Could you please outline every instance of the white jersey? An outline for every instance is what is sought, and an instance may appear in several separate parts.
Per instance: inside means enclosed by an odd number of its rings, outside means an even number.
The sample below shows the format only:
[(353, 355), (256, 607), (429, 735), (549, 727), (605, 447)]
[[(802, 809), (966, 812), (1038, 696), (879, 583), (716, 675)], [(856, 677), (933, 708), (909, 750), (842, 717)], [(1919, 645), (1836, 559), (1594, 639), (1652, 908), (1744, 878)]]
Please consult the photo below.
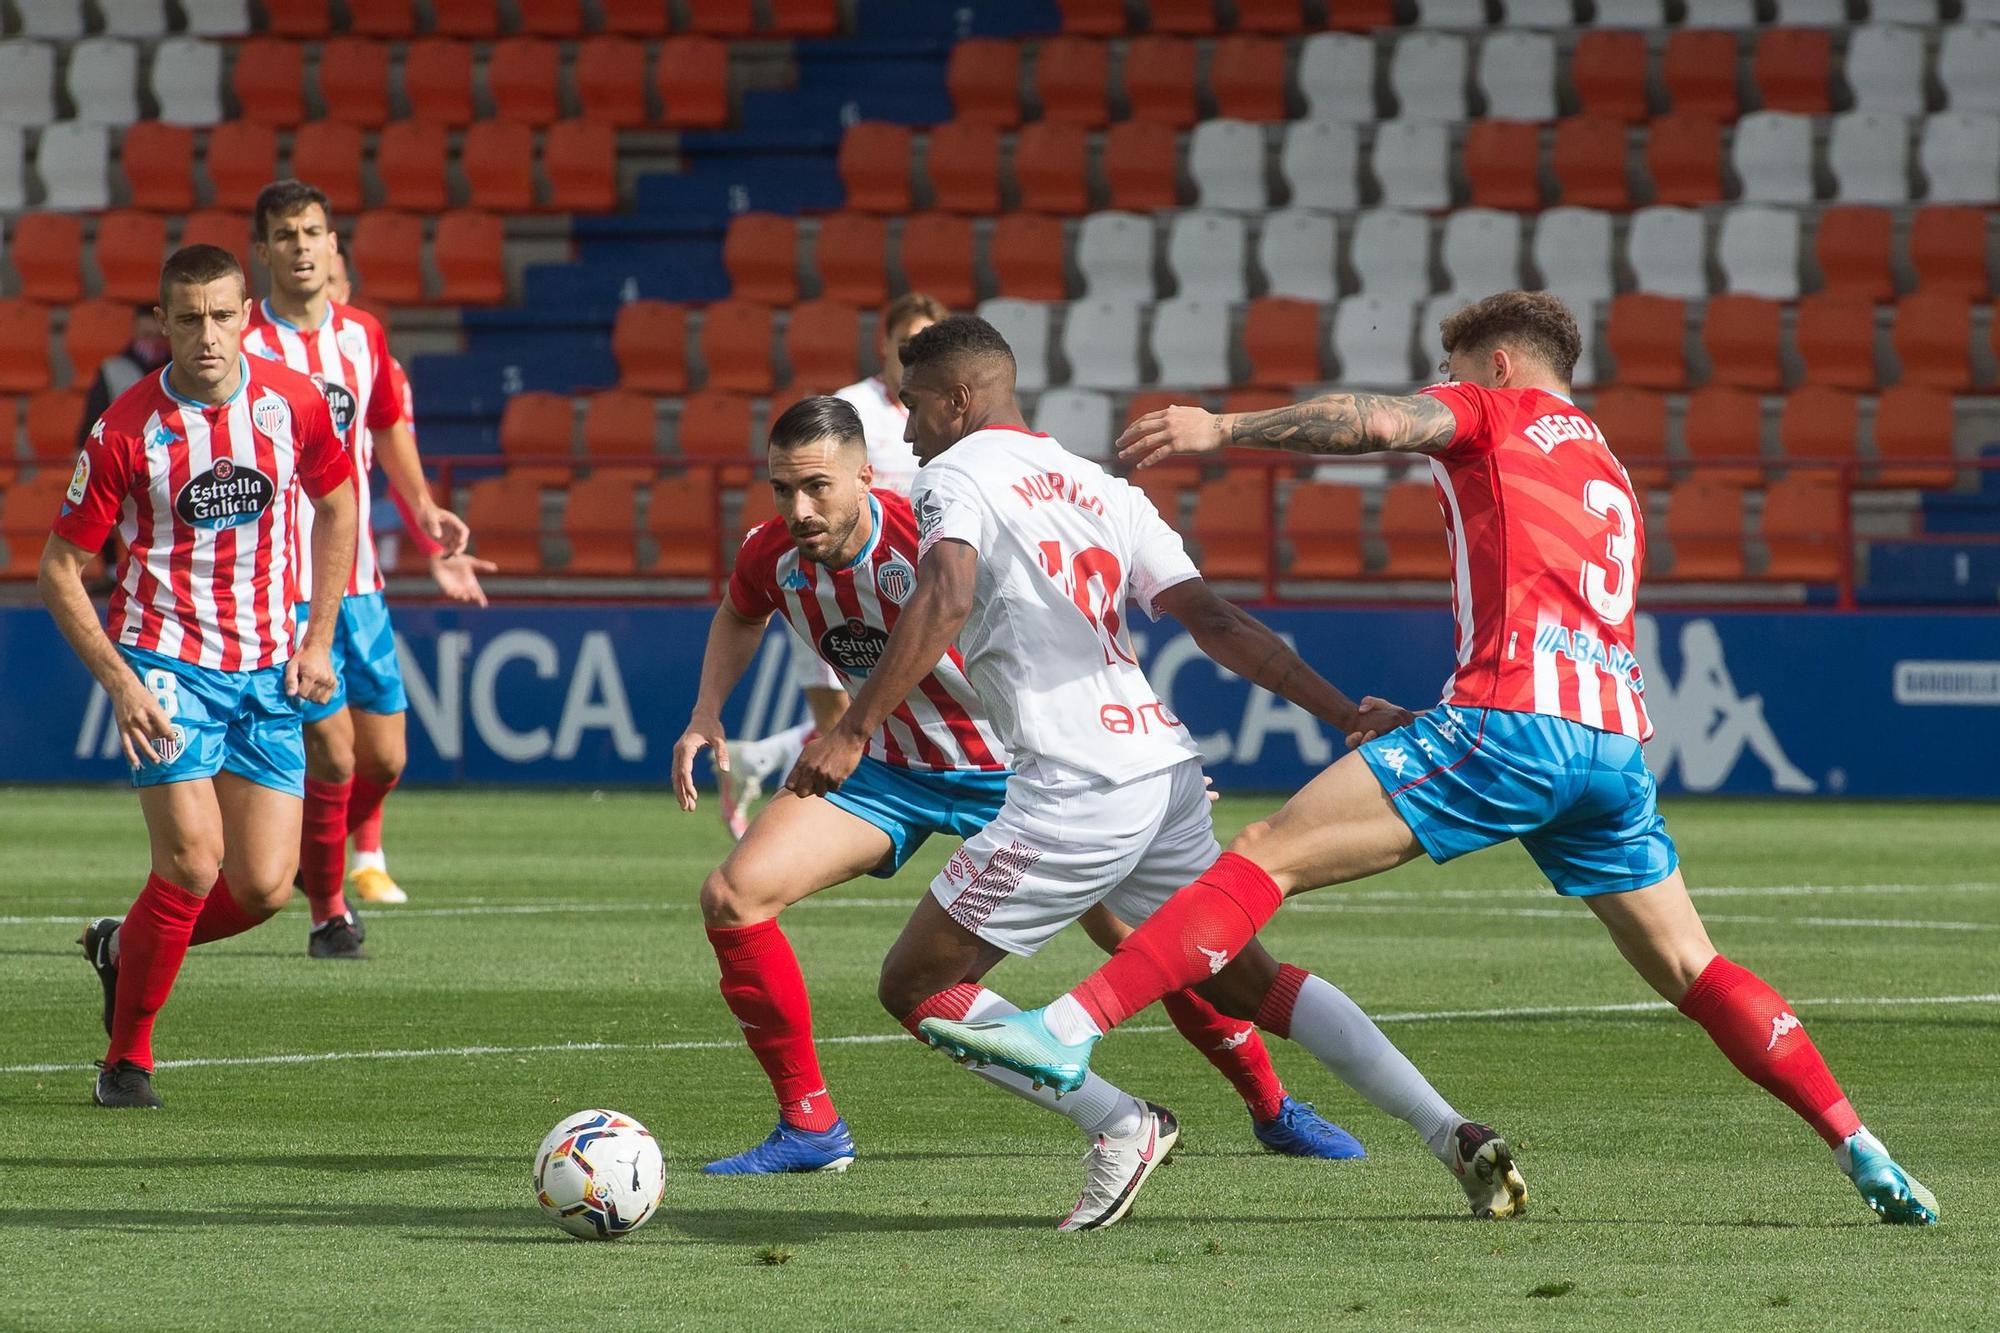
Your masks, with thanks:
[(874, 486), (909, 496), (919, 465), (911, 445), (903, 440), (908, 414), (902, 403), (890, 395), (882, 379), (871, 377), (841, 389), (833, 395), (855, 407), (863, 425), (868, 461), (874, 469)]
[(1123, 782), (1200, 757), (1183, 724), (1165, 708), (1139, 666), (1125, 626), (1126, 601), (1135, 601), (1155, 619), (1158, 594), (1199, 574), (1180, 541), (1141, 491), (1091, 461), (1066, 451), (1051, 437), (1014, 426), (975, 431), (921, 469), (912, 498), (920, 535), (919, 558), (941, 540), (963, 541), (980, 555), (973, 609), (957, 641), (969, 678), (986, 705), (989, 718), (1021, 772), (1045, 784)]

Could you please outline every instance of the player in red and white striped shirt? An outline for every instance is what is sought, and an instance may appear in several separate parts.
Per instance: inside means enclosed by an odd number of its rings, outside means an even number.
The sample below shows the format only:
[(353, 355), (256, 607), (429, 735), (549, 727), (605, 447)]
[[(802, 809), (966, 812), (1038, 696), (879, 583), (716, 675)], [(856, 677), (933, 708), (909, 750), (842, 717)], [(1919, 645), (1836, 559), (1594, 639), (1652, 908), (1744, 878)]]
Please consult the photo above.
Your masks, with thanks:
[[(80, 942), (103, 983), (109, 1047), (93, 1095), (100, 1105), (158, 1107), (150, 1082), (152, 1027), (189, 946), (241, 932), (269, 917), (289, 897), (298, 851), (305, 764), (301, 735), (302, 706), (329, 697), (336, 683), (330, 653), (334, 613), (351, 566), (356, 520), (351, 461), (336, 437), (325, 399), (306, 376), (242, 353), (247, 297), (241, 268), (225, 249), (198, 245), (176, 252), (162, 269), (160, 318), (173, 352), (169, 365), (114, 399), (88, 436), (41, 560), (40, 589), (61, 630), (110, 698), (152, 839), (152, 874), (125, 918), (94, 921)], [(125, 545), (106, 629), (99, 627), (81, 572), (115, 526)], [(294, 651), (293, 608), (302, 592), (291, 540), (303, 512), (315, 513), (314, 621)]]
[[(1392, 451), (1429, 458), (1452, 557), (1457, 664), (1441, 705), (1380, 735), (1350, 735), (1354, 748), (1267, 821), (1251, 825), (1212, 867), (1130, 937), (1109, 964), (1046, 1009), (1004, 1019), (960, 1045), (1018, 1069), (1039, 1059), (1085, 1069), (1092, 1042), (1165, 991), (1211, 975), (1238, 993), (1223, 1009), (1285, 1019), (1287, 976), (1244, 948), (1287, 896), (1380, 873), (1427, 852), (1436, 861), (1518, 839), (1562, 894), (1583, 897), (1640, 976), (1703, 1028), (1740, 1071), (1779, 1098), (1818, 1132), (1870, 1206), (1888, 1222), (1932, 1224), (1936, 1202), (1865, 1129), (1786, 1000), (1757, 976), (1717, 953), (1688, 895), (1639, 744), (1650, 732), (1633, 644), (1633, 613), (1644, 552), (1638, 505), (1629, 480), (1602, 433), (1569, 396), (1582, 336), (1567, 308), (1545, 292), (1497, 293), (1442, 322), (1449, 381), (1408, 397), (1340, 392), (1270, 412), (1216, 415), (1174, 406), (1138, 420), (1120, 438), (1123, 457), (1142, 462), (1251, 444), (1324, 455)], [(1473, 1144), (1465, 1165), (1495, 1181), (1493, 1212), (1507, 1216), (1523, 1202), (1504, 1143)], [(991, 1042), (1013, 1045), (1021, 1063), (997, 1054)]]

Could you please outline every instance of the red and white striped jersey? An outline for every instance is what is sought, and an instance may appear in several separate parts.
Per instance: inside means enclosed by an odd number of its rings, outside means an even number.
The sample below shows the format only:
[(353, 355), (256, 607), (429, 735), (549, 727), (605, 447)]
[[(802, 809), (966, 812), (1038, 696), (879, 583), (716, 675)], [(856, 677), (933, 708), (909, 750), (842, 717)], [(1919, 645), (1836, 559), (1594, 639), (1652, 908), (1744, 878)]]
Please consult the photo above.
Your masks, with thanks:
[[(907, 498), (880, 487), (870, 492), (872, 534), (865, 549), (849, 565), (834, 570), (802, 558), (782, 518), (772, 518), (751, 531), (741, 548), (727, 594), (732, 609), (746, 620), (761, 620), (776, 611), (836, 670), (851, 696), (878, 662), (904, 603), (915, 590), (918, 541), (916, 521)], [(959, 651), (953, 647), (871, 740), (868, 754), (891, 765), (918, 770), (1005, 770), (1010, 759), (967, 678)]]
[(1644, 740), (1653, 732), (1644, 704), (1644, 680), (1634, 650), (1634, 605), (1645, 551), (1640, 512), (1629, 478), (1596, 425), (1566, 397), (1537, 389), (1491, 389), (1449, 382), (1422, 391), (1451, 407), (1459, 425), (1453, 443), (1431, 460), (1452, 563), (1452, 601), (1456, 624), (1457, 666), (1443, 700), (1464, 706), (1551, 715)]
[[(368, 479), (372, 468), (373, 432), (403, 420), (403, 401), (392, 384), (386, 335), (375, 317), (354, 307), (331, 302), (327, 316), (316, 331), (301, 329), (273, 313), (267, 299), (254, 303), (243, 346), (246, 352), (285, 364), (311, 378), (325, 393), (338, 439), (354, 458), (360, 537), (347, 596), (380, 591), (383, 582), (372, 536)], [(294, 558), (301, 592), (309, 596), (311, 585), (311, 510), (306, 509), (296, 527)]]
[(53, 531), (84, 550), (98, 551), (115, 525), (126, 547), (109, 607), (108, 633), (119, 643), (221, 671), (249, 671), (287, 661), (293, 649), (293, 608), (301, 593), (290, 557), (299, 513), (312, 508), (298, 493), (318, 499), (352, 477), (351, 460), (335, 436), (327, 402), (310, 380), (280, 365), (245, 356), (242, 384), (227, 402), (209, 407), (178, 396), (166, 384), (167, 369), (144, 377), (111, 403), (86, 440)]

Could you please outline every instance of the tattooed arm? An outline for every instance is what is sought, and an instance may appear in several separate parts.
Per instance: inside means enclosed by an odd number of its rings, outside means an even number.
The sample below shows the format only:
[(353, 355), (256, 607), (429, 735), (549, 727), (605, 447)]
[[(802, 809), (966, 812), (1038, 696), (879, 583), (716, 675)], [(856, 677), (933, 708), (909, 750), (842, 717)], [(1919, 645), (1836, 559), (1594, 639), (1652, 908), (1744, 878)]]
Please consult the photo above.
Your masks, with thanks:
[(1262, 412), (1216, 415), (1199, 408), (1174, 406), (1145, 415), (1129, 425), (1116, 444), (1121, 458), (1144, 465), (1177, 454), (1210, 453), (1229, 446), (1273, 448), (1318, 455), (1350, 455), (1382, 451), (1436, 453), (1450, 446), (1458, 426), (1449, 406), (1428, 395), (1397, 396), (1362, 392), (1329, 394), (1298, 404)]

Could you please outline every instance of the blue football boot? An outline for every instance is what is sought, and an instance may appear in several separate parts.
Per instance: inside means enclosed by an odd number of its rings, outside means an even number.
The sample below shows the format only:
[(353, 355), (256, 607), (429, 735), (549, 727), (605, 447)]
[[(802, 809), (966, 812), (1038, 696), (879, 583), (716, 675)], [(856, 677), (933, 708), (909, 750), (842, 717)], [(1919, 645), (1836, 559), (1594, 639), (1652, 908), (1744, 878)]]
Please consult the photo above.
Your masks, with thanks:
[(1847, 1174), (1866, 1202), (1887, 1224), (1935, 1226), (1939, 1220), (1937, 1201), (1932, 1192), (1910, 1175), (1893, 1160), (1884, 1146), (1870, 1133), (1863, 1129), (1847, 1138), (1841, 1146), (1847, 1160)]
[(1257, 1140), (1269, 1151), (1285, 1155), (1333, 1160), (1358, 1160), (1367, 1156), (1364, 1148), (1351, 1134), (1318, 1113), (1311, 1104), (1300, 1102), (1287, 1094), (1275, 1118), (1261, 1121), (1253, 1118), (1253, 1131)]
[(844, 1118), (840, 1118), (826, 1131), (809, 1131), (781, 1121), (763, 1142), (739, 1154), (708, 1163), (702, 1167), (702, 1173), (712, 1175), (750, 1175), (822, 1172), (842, 1173), (853, 1163), (857, 1155), (852, 1135)]

